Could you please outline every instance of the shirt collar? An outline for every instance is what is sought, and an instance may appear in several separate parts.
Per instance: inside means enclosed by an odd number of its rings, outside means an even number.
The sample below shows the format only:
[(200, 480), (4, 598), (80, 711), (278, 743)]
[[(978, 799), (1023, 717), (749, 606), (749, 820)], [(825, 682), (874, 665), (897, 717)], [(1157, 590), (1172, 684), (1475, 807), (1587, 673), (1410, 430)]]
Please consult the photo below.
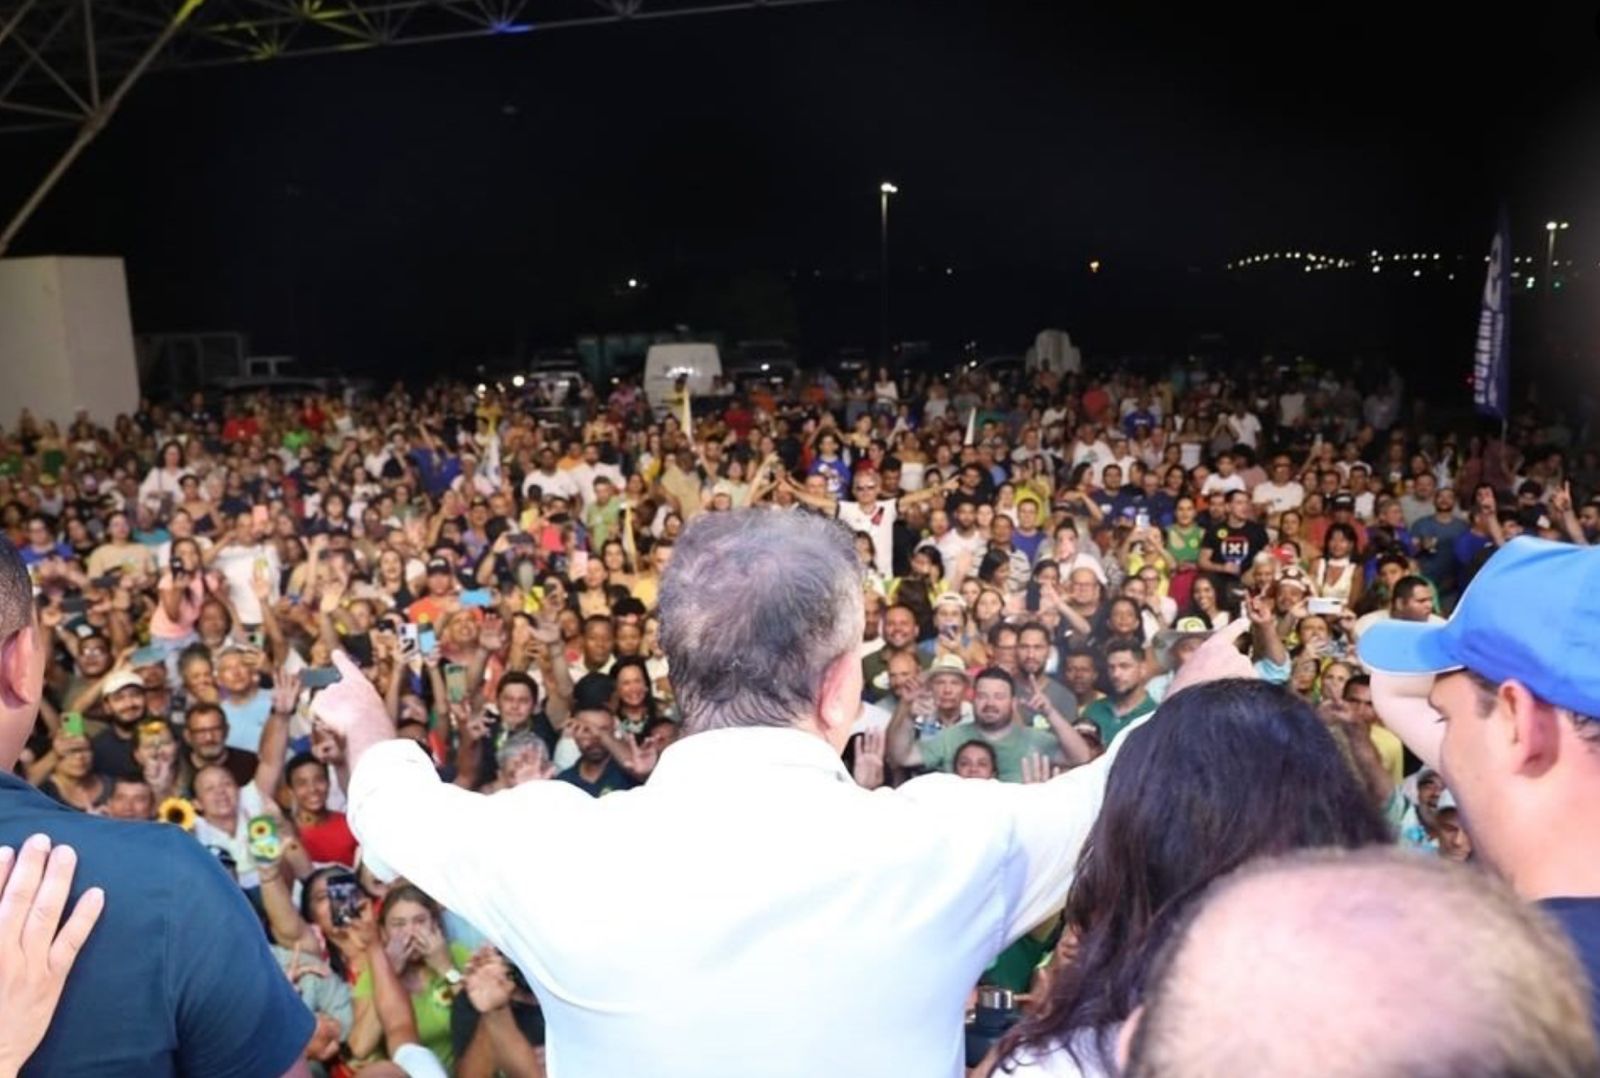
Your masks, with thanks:
[(794, 728), (770, 727), (740, 727), (709, 730), (682, 737), (665, 751), (650, 778), (650, 787), (673, 786), (679, 784), (703, 787), (714, 773), (725, 781), (730, 769), (746, 771), (769, 769), (809, 770), (835, 781), (852, 782), (838, 754), (817, 735)]

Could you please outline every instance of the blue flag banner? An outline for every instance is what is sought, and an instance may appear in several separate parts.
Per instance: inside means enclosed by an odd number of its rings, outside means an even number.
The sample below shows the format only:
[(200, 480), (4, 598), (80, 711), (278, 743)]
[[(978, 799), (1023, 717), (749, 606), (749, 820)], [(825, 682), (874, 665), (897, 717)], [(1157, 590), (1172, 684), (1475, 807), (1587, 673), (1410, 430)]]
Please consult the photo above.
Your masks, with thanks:
[(1506, 420), (1508, 411), (1509, 381), (1509, 319), (1511, 294), (1509, 270), (1511, 259), (1510, 223), (1506, 211), (1502, 208), (1491, 248), (1477, 331), (1473, 375), (1474, 402), (1479, 413)]

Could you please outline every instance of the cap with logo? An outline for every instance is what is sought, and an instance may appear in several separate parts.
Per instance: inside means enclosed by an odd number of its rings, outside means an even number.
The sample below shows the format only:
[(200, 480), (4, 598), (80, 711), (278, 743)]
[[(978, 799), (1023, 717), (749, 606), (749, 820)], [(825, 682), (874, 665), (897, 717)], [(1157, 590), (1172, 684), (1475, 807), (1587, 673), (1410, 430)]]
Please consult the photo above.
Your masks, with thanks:
[(1385, 673), (1423, 675), (1469, 670), (1493, 682), (1517, 680), (1543, 701), (1589, 716), (1600, 715), (1600, 549), (1523, 536), (1512, 540), (1489, 558), (1463, 594), (1449, 620), (1441, 624), (1414, 623), (1392, 619), (1373, 624), (1359, 639), (1359, 657), (1368, 667)]

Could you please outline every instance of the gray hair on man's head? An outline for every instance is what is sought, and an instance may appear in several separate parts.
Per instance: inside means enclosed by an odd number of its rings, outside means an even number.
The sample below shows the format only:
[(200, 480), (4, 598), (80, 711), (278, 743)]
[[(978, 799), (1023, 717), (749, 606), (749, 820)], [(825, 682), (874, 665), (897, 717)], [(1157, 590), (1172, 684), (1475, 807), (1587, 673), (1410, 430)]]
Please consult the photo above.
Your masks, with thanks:
[(849, 530), (832, 520), (801, 511), (757, 508), (700, 516), (683, 531), (660, 588), (661, 639), (685, 733), (734, 726), (786, 726), (814, 711), (827, 667), (859, 645), (863, 622), (863, 573)]
[(500, 768), (504, 769), (515, 759), (525, 752), (533, 752), (541, 762), (549, 762), (549, 752), (543, 740), (530, 730), (521, 730), (507, 736), (496, 752), (496, 761)]

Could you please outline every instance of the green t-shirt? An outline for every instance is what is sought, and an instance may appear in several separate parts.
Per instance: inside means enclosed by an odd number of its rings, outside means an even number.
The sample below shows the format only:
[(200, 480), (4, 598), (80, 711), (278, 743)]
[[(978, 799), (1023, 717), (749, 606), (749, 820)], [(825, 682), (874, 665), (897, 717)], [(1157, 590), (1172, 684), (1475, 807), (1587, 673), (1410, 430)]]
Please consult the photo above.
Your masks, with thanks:
[[(455, 1063), (451, 1034), (451, 1018), (453, 993), (445, 979), (430, 971), (427, 987), (411, 996), (419, 1043), (434, 1053), (447, 1071), (452, 1071)], [(362, 971), (351, 994), (354, 1000), (371, 998), (373, 990), (371, 971)], [(450, 949), (452, 960), (457, 969), (464, 969), (472, 957), (472, 951), (463, 944), (451, 942)]]
[(979, 727), (971, 723), (962, 723), (947, 728), (917, 743), (926, 767), (931, 770), (951, 771), (958, 751), (963, 744), (975, 739), (988, 741), (996, 755), (998, 780), (1009, 782), (1021, 782), (1021, 760), (1032, 753), (1041, 753), (1054, 760), (1061, 759), (1060, 745), (1053, 733), (1013, 724), (1008, 734), (996, 741), (984, 736)]
[(591, 504), (584, 513), (584, 522), (590, 533), (590, 547), (597, 555), (609, 539), (618, 533), (623, 504), (621, 499), (613, 497), (605, 506)]
[(1157, 703), (1146, 693), (1140, 704), (1125, 714), (1118, 714), (1115, 710), (1111, 699), (1107, 697), (1096, 700), (1083, 709), (1082, 716), (1084, 720), (1094, 722), (1100, 733), (1103, 744), (1109, 746), (1116, 735), (1135, 720), (1156, 711)]
[(1185, 528), (1175, 525), (1168, 528), (1168, 548), (1174, 559), (1180, 566), (1197, 564), (1205, 531), (1197, 524)]

